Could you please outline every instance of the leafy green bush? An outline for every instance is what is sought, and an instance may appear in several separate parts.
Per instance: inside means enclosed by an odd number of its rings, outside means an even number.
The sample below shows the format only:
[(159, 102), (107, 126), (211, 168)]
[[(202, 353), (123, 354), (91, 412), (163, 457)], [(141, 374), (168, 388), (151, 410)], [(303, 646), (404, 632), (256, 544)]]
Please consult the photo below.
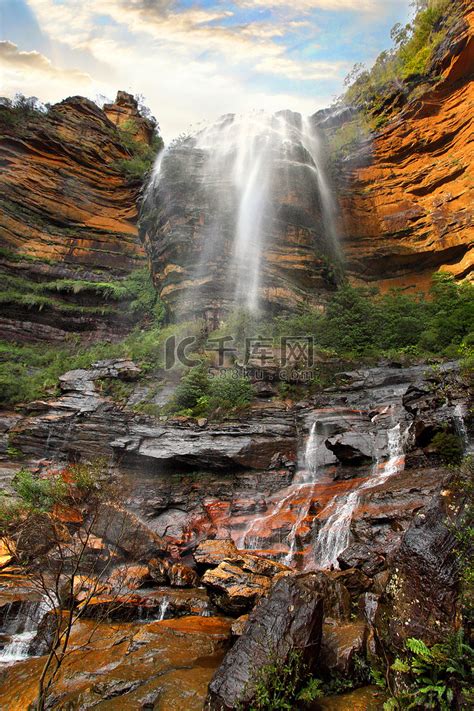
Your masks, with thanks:
[(180, 409), (188, 409), (192, 410), (197, 404), (200, 399), (208, 393), (209, 387), (209, 382), (206, 363), (203, 363), (188, 370), (181, 380), (175, 392), (174, 399), (175, 405)]
[[(382, 296), (375, 290), (344, 285), (331, 297), (324, 314), (309, 310), (295, 316), (274, 319), (274, 334), (292, 336), (312, 335), (316, 345), (340, 355), (355, 356), (389, 354), (394, 351), (403, 352), (413, 355), (434, 354), (451, 356), (462, 355), (474, 331), (474, 287), (468, 283), (457, 283), (450, 275), (436, 274), (428, 297), (420, 293), (408, 294), (395, 289)], [(420, 333), (420, 324), (425, 327)]]
[(132, 118), (117, 129), (119, 134), (119, 138), (121, 143), (129, 153), (130, 157), (118, 160), (114, 163), (114, 167), (129, 179), (133, 181), (137, 181), (142, 180), (151, 169), (158, 153), (163, 147), (163, 139), (155, 132), (150, 146), (136, 138), (137, 132), (137, 127)]
[(44, 479), (32, 474), (29, 470), (21, 469), (15, 476), (12, 482), (12, 486), (15, 492), (23, 504), (26, 508), (42, 511), (47, 511), (56, 503), (62, 501), (65, 497), (67, 489), (64, 481), (61, 476), (54, 476)]
[(176, 390), (170, 409), (191, 416), (207, 416), (219, 410), (225, 412), (245, 407), (249, 404), (253, 396), (253, 390), (249, 379), (239, 375), (232, 371), (223, 371), (214, 377), (209, 376), (207, 363), (203, 362), (187, 371), (182, 378)]
[(459, 436), (453, 433), (443, 431), (436, 434), (431, 443), (433, 447), (437, 452), (445, 464), (453, 465), (461, 463), (463, 457), (464, 447), (462, 440)]
[(410, 637), (405, 643), (406, 652), (403, 658), (397, 658), (392, 666), (392, 670), (400, 674), (408, 691), (384, 704), (384, 709), (436, 709), (443, 711), (472, 708), (474, 701), (472, 685), (472, 667), (474, 663), (474, 649), (465, 641), (462, 630), (451, 636), (445, 643), (428, 646), (421, 640)]
[[(249, 404), (253, 396), (253, 390), (249, 379), (242, 376), (238, 376), (232, 371), (224, 371), (223, 376), (218, 376), (212, 379), (209, 386), (209, 406), (211, 410), (215, 410), (219, 408), (226, 410), (237, 408), (242, 408)], [(230, 377), (226, 375), (230, 372)]]

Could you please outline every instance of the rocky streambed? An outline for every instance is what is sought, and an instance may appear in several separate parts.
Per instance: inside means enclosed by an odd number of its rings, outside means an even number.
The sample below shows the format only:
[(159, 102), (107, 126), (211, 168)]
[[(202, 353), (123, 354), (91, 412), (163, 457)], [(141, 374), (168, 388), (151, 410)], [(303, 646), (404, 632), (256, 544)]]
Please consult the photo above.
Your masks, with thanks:
[[(131, 392), (141, 387), (135, 364), (123, 361), (102, 361), (89, 370), (66, 373), (61, 379), (61, 395), (49, 401), (33, 403), (22, 411), (2, 413), (3, 449), (14, 446), (38, 472), (106, 455), (110, 471), (123, 493), (123, 505), (105, 507), (93, 528), (88, 554), (92, 560), (112, 560), (106, 586), (89, 595), (91, 580), (80, 580), (74, 591), (76, 605), (85, 609), (71, 636), (71, 653), (61, 669), (50, 699), (50, 708), (138, 708), (233, 709), (239, 699), (249, 706), (258, 668), (300, 649), (311, 672), (324, 679), (352, 679), (357, 696), (318, 701), (318, 708), (380, 708), (383, 695), (369, 686), (368, 668), (379, 658), (394, 656), (406, 638), (428, 632), (435, 642), (454, 626), (459, 599), (453, 535), (447, 521), (459, 515), (449, 468), (433, 442), (437, 433), (452, 434), (469, 445), (468, 388), (456, 363), (403, 368), (395, 364), (338, 373), (332, 386), (299, 403), (262, 398), (237, 419), (213, 422), (145, 416), (103, 394), (99, 384), (105, 379), (130, 382)], [(38, 610), (38, 595), (8, 550), (2, 558), (0, 609), (3, 651), (1, 708), (23, 710), (34, 699), (51, 609)], [(79, 537), (83, 522), (64, 510), (58, 514), (65, 537)], [(28, 644), (14, 662), (11, 648), (26, 631)], [(7, 484), (16, 469), (5, 464), (2, 480)], [(22, 542), (34, 550), (35, 541)]]

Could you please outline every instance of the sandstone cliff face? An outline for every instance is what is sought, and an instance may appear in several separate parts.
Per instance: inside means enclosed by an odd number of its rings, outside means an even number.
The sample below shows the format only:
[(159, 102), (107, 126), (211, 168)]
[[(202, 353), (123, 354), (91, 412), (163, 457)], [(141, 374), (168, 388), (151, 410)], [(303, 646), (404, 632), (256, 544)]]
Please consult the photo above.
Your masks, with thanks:
[[(458, 278), (468, 278), (473, 266), (472, 242), (474, 233), (474, 187), (472, 177), (474, 114), (474, 7), (468, 2), (463, 4), (464, 16), (452, 29), (437, 51), (430, 74), (441, 77), (436, 84), (415, 90), (419, 94), (394, 115), (381, 131), (338, 167), (342, 230), (348, 271), (356, 282), (376, 282), (382, 289), (397, 286), (426, 287), (434, 270), (448, 271)], [(396, 96), (393, 104), (403, 101), (403, 97)]]
[[(111, 333), (111, 320), (117, 320), (116, 314), (99, 313), (104, 304), (103, 294), (92, 287), (76, 295), (72, 289), (67, 293), (50, 293), (48, 299), (25, 299), (26, 291), (41, 291), (43, 285), (65, 279), (92, 282), (114, 282), (144, 263), (144, 254), (138, 242), (136, 229), (138, 182), (129, 182), (117, 168), (116, 162), (130, 157), (114, 124), (128, 116), (136, 121), (139, 133), (137, 139), (149, 142), (149, 122), (139, 118), (134, 98), (119, 91), (118, 105), (109, 105), (105, 112), (85, 98), (72, 97), (50, 108), (46, 115), (35, 112), (23, 113), (4, 107), (0, 107), (0, 205), (0, 265), (7, 287), (0, 306), (0, 332), (2, 337), (17, 340), (61, 340), (67, 332)], [(115, 113), (122, 119), (112, 122)]]

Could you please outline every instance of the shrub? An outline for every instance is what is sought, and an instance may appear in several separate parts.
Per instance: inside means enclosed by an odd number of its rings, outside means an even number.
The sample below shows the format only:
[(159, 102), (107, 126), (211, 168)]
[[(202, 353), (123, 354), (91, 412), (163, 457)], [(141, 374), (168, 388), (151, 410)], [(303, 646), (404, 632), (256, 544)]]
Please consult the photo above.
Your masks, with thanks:
[(195, 407), (200, 399), (208, 393), (209, 387), (209, 382), (206, 364), (203, 363), (188, 370), (183, 377), (175, 392), (174, 399), (175, 405), (181, 409), (191, 409)]
[(460, 464), (463, 457), (464, 447), (462, 439), (456, 434), (443, 431), (444, 432), (438, 432), (434, 437), (431, 444), (437, 452), (444, 463), (450, 465)]
[(393, 701), (384, 705), (384, 709), (407, 708), (437, 709), (447, 711), (453, 708), (458, 709), (469, 708), (474, 700), (471, 686), (472, 678), (472, 666), (474, 662), (474, 651), (465, 640), (462, 630), (449, 637), (446, 642), (428, 647), (421, 639), (409, 638), (405, 643), (405, 655), (401, 658), (397, 658), (392, 666), (392, 670), (400, 674), (408, 690)]
[(36, 510), (43, 511), (49, 510), (55, 503), (64, 499), (66, 494), (66, 486), (62, 477), (58, 475), (43, 479), (34, 475), (29, 470), (21, 469), (15, 476), (12, 483), (13, 489), (25, 507)]
[(302, 658), (301, 651), (291, 651), (284, 663), (271, 663), (262, 667), (259, 671), (254, 686), (254, 696), (249, 711), (275, 711), (302, 708), (302, 704), (309, 703), (322, 696), (321, 685), (320, 681), (309, 676), (307, 667)]
[(129, 157), (117, 160), (113, 166), (127, 178), (133, 181), (141, 181), (151, 169), (157, 155), (162, 149), (164, 144), (162, 138), (155, 132), (150, 146), (137, 139), (137, 126), (133, 120), (129, 120), (117, 129), (120, 141), (122, 145), (129, 153)]
[(218, 408), (226, 410), (245, 407), (252, 400), (253, 392), (251, 384), (248, 378), (240, 376), (236, 376), (234, 372), (230, 371), (231, 377), (226, 376), (226, 371), (224, 371), (223, 377), (216, 377), (211, 380), (209, 388), (209, 405), (210, 409), (214, 410)]

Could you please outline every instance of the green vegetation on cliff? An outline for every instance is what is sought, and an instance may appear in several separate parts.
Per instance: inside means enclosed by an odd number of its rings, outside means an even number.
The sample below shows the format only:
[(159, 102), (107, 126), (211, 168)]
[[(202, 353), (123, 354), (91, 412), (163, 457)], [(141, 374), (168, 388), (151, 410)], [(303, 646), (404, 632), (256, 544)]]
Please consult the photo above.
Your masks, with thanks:
[(376, 112), (382, 108), (383, 101), (390, 93), (401, 89), (404, 82), (416, 81), (427, 74), (433, 54), (458, 16), (459, 2), (451, 0), (415, 0), (412, 4), (416, 12), (413, 21), (403, 26), (399, 23), (392, 28), (391, 37), (394, 43), (392, 49), (381, 52), (370, 71), (360, 64), (356, 64), (346, 80), (349, 85), (343, 99), (346, 104), (355, 106), (370, 112)]
[(350, 156), (363, 139), (368, 138), (373, 130), (377, 130), (383, 126), (397, 107), (426, 90), (427, 84), (435, 82), (440, 78), (435, 73), (433, 61), (439, 48), (461, 15), (461, 0), (413, 0), (411, 4), (415, 12), (412, 21), (404, 25), (397, 23), (391, 30), (392, 47), (381, 52), (370, 69), (358, 62), (345, 79), (346, 91), (338, 100), (339, 104), (357, 109), (350, 118), (328, 133), (328, 145), (330, 153), (336, 160)]
[[(309, 309), (291, 317), (277, 317), (272, 321), (243, 313), (234, 314), (215, 334), (233, 335), (240, 351), (244, 346), (246, 337), (265, 336), (277, 347), (281, 337), (312, 337), (316, 348), (325, 356), (347, 359), (372, 359), (382, 356), (420, 359), (465, 357), (468, 362), (474, 343), (474, 287), (467, 283), (458, 284), (448, 275), (436, 275), (429, 295), (394, 291), (381, 295), (376, 290), (343, 285), (333, 296), (324, 313)], [(0, 343), (0, 383), (3, 401), (8, 404), (23, 402), (54, 393), (59, 375), (74, 368), (84, 368), (103, 358), (129, 357), (135, 360), (145, 373), (163, 368), (164, 342), (173, 335), (178, 343), (180, 336), (192, 334), (196, 337), (194, 349), (205, 360), (206, 330), (200, 322), (162, 327), (163, 309), (144, 270), (139, 270), (118, 285), (110, 285), (111, 298), (127, 294), (127, 300), (122, 303), (137, 323), (136, 329), (120, 343), (97, 343), (93, 345), (82, 345), (73, 337), (61, 347)], [(203, 365), (183, 372), (183, 378), (175, 397), (174, 410), (188, 414), (201, 415), (245, 406), (251, 399), (250, 385), (245, 378), (210, 377)], [(67, 279), (62, 288), (75, 288)], [(109, 290), (109, 286), (94, 284), (100, 289)]]
[(120, 141), (129, 153), (131, 157), (118, 160), (114, 164), (116, 168), (131, 180), (143, 180), (146, 175), (151, 169), (157, 155), (162, 149), (164, 145), (163, 140), (157, 132), (154, 133), (150, 145), (145, 144), (144, 142), (136, 139), (137, 127), (133, 120), (129, 120), (117, 129)]

